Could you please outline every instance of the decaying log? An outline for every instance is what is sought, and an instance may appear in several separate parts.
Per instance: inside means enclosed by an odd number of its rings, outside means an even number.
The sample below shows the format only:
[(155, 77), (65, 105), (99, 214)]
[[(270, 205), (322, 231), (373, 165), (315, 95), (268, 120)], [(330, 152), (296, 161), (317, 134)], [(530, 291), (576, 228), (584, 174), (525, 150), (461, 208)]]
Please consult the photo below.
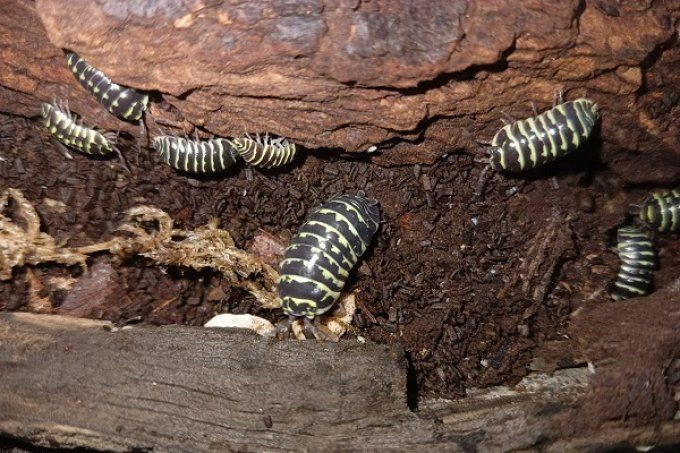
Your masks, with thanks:
[[(667, 184), (680, 177), (678, 166), (680, 128), (677, 122), (680, 49), (676, 45), (680, 7), (676, 1), (642, 2), (535, 0), (521, 2), (456, 0), (389, 0), (369, 1), (279, 0), (178, 1), (7, 0), (0, 7), (0, 110), (27, 116), (38, 115), (40, 102), (56, 95), (69, 99), (74, 110), (101, 127), (130, 130), (130, 125), (114, 119), (81, 89), (65, 66), (62, 48), (76, 51), (117, 82), (156, 93), (152, 118), (203, 128), (214, 134), (229, 136), (250, 132), (268, 132), (285, 136), (310, 148), (340, 148), (354, 152), (377, 146), (381, 151), (374, 161), (387, 164), (432, 163), (443, 154), (458, 149), (479, 153), (475, 140), (489, 140), (500, 125), (501, 110), (520, 116), (531, 115), (530, 101), (547, 108), (557, 90), (564, 89), (568, 97), (591, 95), (602, 108), (602, 159), (628, 182), (654, 181)], [(638, 171), (641, 153), (647, 170)]]
[(600, 304), (582, 309), (572, 314), (571, 336), (578, 342), (578, 349), (596, 371), (587, 393), (565, 426), (567, 431), (582, 434), (589, 430), (594, 431), (612, 421), (619, 421), (625, 426), (638, 426), (655, 421), (675, 419), (679, 427), (680, 379), (678, 364), (680, 357), (680, 277), (666, 287), (646, 297), (634, 299), (622, 303)]
[[(52, 316), (43, 318), (30, 315), (3, 314), (1, 326), (3, 375), (0, 430), (41, 443), (57, 442), (62, 445), (87, 445), (97, 448), (119, 450), (136, 447), (147, 448), (154, 446), (191, 451), (293, 448), (296, 444), (317, 447), (327, 442), (323, 436), (332, 436), (341, 447), (346, 441), (360, 445), (384, 429), (385, 418), (397, 414), (408, 417), (405, 402), (405, 374), (401, 374), (404, 358), (396, 349), (384, 346), (350, 343), (317, 345), (313, 342), (282, 342), (264, 341), (255, 335), (200, 328), (138, 328), (109, 331), (99, 322)], [(346, 439), (349, 427), (359, 430), (355, 439)]]
[(0, 381), (0, 433), (37, 444), (127, 451), (134, 448), (158, 451), (300, 451), (433, 451), (503, 451), (542, 445), (548, 452), (621, 444), (635, 445), (680, 442), (680, 425), (669, 422), (627, 428), (612, 422), (589, 437), (562, 438), (563, 422), (574, 404), (589, 390), (589, 372), (585, 367), (561, 370), (551, 375), (531, 374), (516, 387), (481, 390), (460, 401), (423, 401), (417, 413), (408, 410), (406, 398), (407, 373), (405, 356), (395, 347), (356, 343), (280, 342), (233, 330), (178, 327), (116, 329), (103, 322), (48, 315), (0, 313), (0, 361), (3, 371)]

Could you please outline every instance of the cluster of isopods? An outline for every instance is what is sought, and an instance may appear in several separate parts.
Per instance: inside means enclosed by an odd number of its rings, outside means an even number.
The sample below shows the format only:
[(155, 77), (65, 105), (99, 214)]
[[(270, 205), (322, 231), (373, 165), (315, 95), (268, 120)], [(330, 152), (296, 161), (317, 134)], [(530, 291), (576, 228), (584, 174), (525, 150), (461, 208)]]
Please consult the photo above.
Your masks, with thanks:
[[(276, 138), (268, 135), (252, 137), (247, 133), (244, 137), (230, 139), (218, 138), (207, 140), (191, 140), (186, 138), (162, 135), (154, 138), (151, 145), (159, 152), (164, 162), (181, 171), (197, 174), (209, 174), (222, 172), (240, 160), (261, 168), (274, 168), (291, 163), (296, 156), (296, 145), (283, 138)], [(67, 65), (82, 86), (89, 92), (111, 113), (121, 119), (141, 123), (149, 102), (149, 96), (112, 82), (107, 76), (74, 53), (70, 52), (66, 54)], [(94, 128), (83, 126), (75, 115), (71, 113), (66, 105), (55, 101), (51, 104), (44, 103), (42, 107), (43, 124), (62, 145), (90, 155), (105, 155), (116, 152), (123, 162), (121, 151), (115, 145), (116, 136), (112, 133), (99, 131)]]
[(620, 300), (647, 295), (650, 291), (652, 286), (652, 274), (656, 264), (655, 254), (652, 235), (645, 229), (652, 228), (662, 232), (680, 231), (680, 189), (661, 191), (652, 194), (643, 202), (639, 216), (643, 226), (637, 226), (633, 225), (620, 227), (617, 232), (617, 249), (621, 263), (612, 296), (616, 300)]
[[(506, 124), (493, 138), (490, 164), (493, 169), (514, 172), (531, 169), (555, 160), (576, 150), (588, 139), (598, 119), (597, 105), (585, 97), (574, 101), (559, 103), (549, 110), (533, 117)], [(617, 250), (621, 262), (611, 295), (614, 300), (621, 300), (648, 295), (652, 286), (652, 275), (655, 265), (655, 254), (651, 235), (645, 230), (645, 226), (626, 225), (619, 228), (617, 232)], [(680, 231), (680, 190), (655, 192), (644, 201), (639, 216), (644, 225), (655, 228), (661, 232)]]
[[(353, 267), (368, 248), (379, 227), (380, 215), (377, 201), (360, 194), (336, 196), (312, 211), (286, 249), (280, 265), (279, 293), (283, 309), (288, 318), (279, 324), (280, 332), (287, 331), (294, 319), (303, 317), (306, 328), (317, 337), (323, 336), (314, 320), (335, 304)], [(519, 172), (535, 168), (558, 159), (580, 148), (589, 138), (598, 120), (597, 104), (586, 98), (565, 102), (556, 99), (552, 108), (532, 117), (505, 124), (493, 137), (489, 163), (491, 169), (510, 172)], [(154, 138), (152, 144), (166, 164), (185, 172), (199, 174), (217, 173), (226, 170), (240, 159), (260, 168), (273, 168), (292, 163), (296, 153), (296, 145), (283, 138), (257, 135), (231, 139), (221, 138), (202, 140), (162, 135)], [(625, 226), (618, 229), (618, 248), (621, 264), (612, 297), (617, 300), (646, 295), (650, 290), (655, 258), (651, 237), (642, 227)], [(107, 110), (120, 118), (131, 121), (141, 121), (150, 97), (114, 83), (101, 72), (73, 53), (67, 53), (68, 66), (79, 81)], [(106, 154), (119, 151), (115, 145), (113, 135), (80, 125), (67, 107), (56, 103), (43, 105), (44, 125), (62, 144), (87, 154)], [(663, 232), (680, 230), (680, 190), (654, 193), (642, 206), (639, 218), (645, 223)]]

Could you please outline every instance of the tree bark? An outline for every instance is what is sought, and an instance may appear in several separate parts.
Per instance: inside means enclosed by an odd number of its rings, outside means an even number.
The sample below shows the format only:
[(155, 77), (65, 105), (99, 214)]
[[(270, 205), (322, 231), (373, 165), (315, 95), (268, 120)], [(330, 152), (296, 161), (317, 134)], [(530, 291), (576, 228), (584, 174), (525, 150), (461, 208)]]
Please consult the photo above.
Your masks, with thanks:
[[(306, 147), (360, 152), (376, 146), (373, 162), (384, 164), (434, 163), (443, 154), (458, 150), (477, 155), (500, 126), (501, 111), (520, 117), (531, 116), (530, 100), (545, 110), (560, 89), (570, 100), (587, 94), (601, 106), (602, 120), (590, 146), (624, 183), (669, 186), (680, 180), (680, 94), (679, 2), (669, 1), (624, 2), (611, 0), (584, 1), (362, 0), (219, 1), (134, 0), (5, 0), (0, 3), (0, 112), (31, 118), (39, 116), (41, 102), (66, 99), (87, 125), (138, 134), (137, 125), (117, 120), (83, 90), (67, 68), (63, 50), (74, 50), (117, 82), (152, 94), (153, 102), (146, 118), (152, 133), (183, 134), (195, 126), (213, 134), (227, 136), (267, 132), (285, 136)], [(418, 412), (409, 411), (407, 401), (408, 368), (403, 352), (394, 347), (355, 343), (273, 342), (240, 332), (183, 327), (115, 329), (98, 322), (22, 314), (0, 314), (0, 434), (37, 444), (116, 450), (153, 448), (160, 451), (257, 450), (403, 450), (498, 451), (539, 447), (547, 451), (589, 450), (617, 446), (680, 443), (680, 429), (676, 420), (680, 382), (680, 282), (643, 299), (591, 306), (574, 313), (569, 338), (536, 354), (537, 370), (515, 387), (475, 391), (462, 401), (418, 401)], [(579, 367), (560, 369), (563, 357), (580, 357)], [(571, 246), (567, 239), (557, 244), (560, 254)]]
[[(602, 159), (628, 182), (671, 182), (679, 178), (680, 128), (677, 121), (680, 51), (677, 47), (678, 2), (544, 1), (394, 0), (367, 1), (279, 0), (205, 2), (50, 0), (2, 2), (0, 40), (5, 47), (0, 65), (0, 110), (27, 116), (38, 115), (40, 102), (56, 96), (69, 99), (74, 110), (103, 128), (132, 130), (129, 124), (115, 120), (84, 91), (66, 69), (62, 49), (74, 50), (117, 82), (155, 93), (150, 118), (180, 123), (186, 130), (173, 130), (181, 135), (194, 126), (225, 136), (267, 132), (285, 136), (309, 148), (340, 148), (354, 153), (375, 146), (381, 151), (373, 160), (383, 164), (430, 163), (454, 149), (481, 154), (478, 142), (489, 141), (500, 126), (501, 110), (519, 117), (531, 116), (530, 100), (547, 109), (557, 91), (563, 90), (569, 100), (587, 94), (602, 107)], [(642, 154), (647, 169), (638, 171)]]
[(559, 370), (551, 376), (539, 373), (527, 376), (517, 387), (481, 390), (460, 401), (422, 401), (416, 413), (408, 410), (406, 393), (407, 370), (405, 357), (399, 348), (345, 341), (337, 344), (275, 341), (234, 330), (178, 327), (138, 327), (117, 329), (103, 322), (49, 315), (0, 313), (0, 361), (3, 371), (0, 381), (0, 433), (42, 446), (81, 447), (115, 451), (146, 449), (157, 451), (379, 451), (504, 451), (541, 445), (546, 451), (564, 451), (611, 445), (680, 442), (680, 424), (671, 422), (627, 427), (613, 422), (589, 435), (579, 434), (562, 437), (564, 420), (573, 406), (589, 390), (589, 371), (584, 367)]

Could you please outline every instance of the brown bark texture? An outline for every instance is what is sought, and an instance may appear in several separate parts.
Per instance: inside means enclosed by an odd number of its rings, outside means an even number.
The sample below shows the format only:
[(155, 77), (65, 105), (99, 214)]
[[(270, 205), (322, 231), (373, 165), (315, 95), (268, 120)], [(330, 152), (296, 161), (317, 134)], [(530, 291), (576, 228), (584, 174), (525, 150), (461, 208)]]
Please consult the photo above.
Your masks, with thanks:
[[(66, 66), (64, 50), (74, 51), (121, 84), (150, 92), (153, 101), (146, 118), (152, 133), (184, 134), (196, 127), (221, 137), (266, 132), (287, 137), (307, 148), (363, 152), (376, 145), (372, 161), (382, 165), (431, 164), (448, 152), (479, 154), (501, 124), (502, 111), (516, 117), (530, 117), (532, 100), (543, 111), (561, 89), (567, 100), (586, 95), (599, 103), (603, 117), (591, 147), (624, 183), (669, 186), (680, 180), (680, 49), (678, 39), (680, 4), (676, 1), (559, 0), (491, 1), (453, 0), (258, 0), (118, 0), (0, 0), (0, 112), (32, 118), (39, 116), (41, 102), (66, 99), (87, 124), (137, 135), (138, 126), (115, 119), (81, 88)], [(473, 392), (461, 401), (419, 401), (419, 412), (409, 411), (406, 401), (408, 376), (406, 357), (398, 347), (355, 343), (275, 342), (239, 332), (181, 327), (116, 329), (104, 323), (58, 317), (0, 313), (0, 441), (11, 437), (36, 444), (121, 451), (152, 448), (156, 451), (287, 450), (501, 451), (539, 448), (545, 451), (596, 451), (607, 448), (680, 443), (677, 414), (680, 391), (679, 282), (642, 299), (586, 307), (574, 312), (568, 338), (537, 352), (533, 372), (517, 386)], [(568, 256), (576, 246), (567, 221), (558, 214), (538, 234), (522, 272), (537, 304), (525, 313), (531, 317), (542, 303), (555, 265), (548, 258)], [(67, 298), (65, 308), (82, 309)], [(620, 222), (620, 210), (610, 217)]]
[[(0, 361), (5, 369), (0, 384), (0, 433), (42, 446), (83, 447), (111, 451), (497, 451), (540, 448), (544, 451), (599, 451), (616, 446), (663, 445), (680, 442), (680, 424), (662, 418), (627, 424), (625, 420), (613, 420), (590, 431), (582, 426), (601, 421), (594, 412), (579, 413), (590, 402), (591, 372), (583, 367), (529, 375), (513, 388), (501, 387), (474, 392), (461, 401), (422, 401), (418, 412), (410, 412), (406, 403), (407, 370), (404, 354), (396, 347), (356, 343), (280, 342), (233, 330), (183, 327), (113, 329), (109, 323), (51, 315), (1, 313), (0, 318)], [(585, 416), (575, 433), (568, 427)]]
[(0, 7), (0, 110), (26, 116), (38, 115), (41, 101), (67, 97), (75, 111), (100, 127), (132, 131), (132, 126), (114, 119), (82, 90), (66, 68), (62, 49), (74, 50), (119, 83), (155, 93), (150, 117), (182, 123), (186, 133), (193, 125), (223, 137), (264, 131), (285, 136), (308, 148), (337, 148), (356, 153), (377, 145), (379, 152), (374, 161), (384, 164), (432, 163), (444, 154), (461, 149), (471, 153), (483, 153), (478, 143), (489, 141), (500, 125), (501, 110), (517, 117), (531, 116), (530, 101), (548, 109), (556, 91), (563, 90), (568, 100), (587, 94), (602, 106), (601, 159), (628, 182), (670, 183), (679, 178), (680, 128), (677, 121), (680, 78), (677, 32), (680, 5), (674, 1), (554, 0), (501, 1), (433, 0), (414, 2), (409, 0), (343, 1), (305, 0), (213, 1), (5, 0)]

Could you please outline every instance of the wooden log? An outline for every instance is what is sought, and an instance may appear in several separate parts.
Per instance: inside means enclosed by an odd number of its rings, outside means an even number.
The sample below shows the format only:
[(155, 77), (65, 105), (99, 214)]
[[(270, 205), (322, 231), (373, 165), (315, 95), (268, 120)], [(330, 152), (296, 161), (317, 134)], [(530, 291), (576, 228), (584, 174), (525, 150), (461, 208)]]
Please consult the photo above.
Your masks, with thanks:
[(405, 376), (402, 372), (404, 356), (395, 348), (346, 342), (320, 346), (312, 342), (279, 342), (264, 340), (254, 335), (220, 330), (175, 327), (122, 329), (114, 332), (105, 330), (102, 323), (69, 318), (7, 314), (3, 317), (1, 361), (4, 365), (0, 411), (3, 415), (1, 430), (45, 444), (55, 441), (60, 444), (118, 450), (158, 447), (207, 451), (214, 448), (231, 450), (292, 448), (297, 444), (319, 449), (325, 442), (326, 437), (343, 437), (349, 424), (360, 431), (353, 441), (358, 445), (368, 441), (390, 415), (400, 413), (408, 415), (405, 404)]
[[(565, 410), (588, 390), (587, 368), (563, 369), (552, 376), (531, 374), (513, 389), (502, 387), (480, 391), (461, 401), (423, 401), (418, 412), (409, 411), (406, 399), (407, 366), (403, 353), (395, 347), (346, 341), (337, 344), (268, 340), (242, 331), (181, 327), (140, 327), (117, 329), (103, 322), (48, 315), (0, 313), (0, 434), (44, 446), (81, 447), (115, 451), (152, 448), (156, 451), (320, 451), (433, 451), (497, 451), (554, 445), (566, 449), (592, 446), (590, 438), (560, 439), (558, 425)], [(597, 433), (596, 445), (680, 439), (679, 427), (670, 423), (657, 428), (641, 427), (626, 429), (614, 426)]]

